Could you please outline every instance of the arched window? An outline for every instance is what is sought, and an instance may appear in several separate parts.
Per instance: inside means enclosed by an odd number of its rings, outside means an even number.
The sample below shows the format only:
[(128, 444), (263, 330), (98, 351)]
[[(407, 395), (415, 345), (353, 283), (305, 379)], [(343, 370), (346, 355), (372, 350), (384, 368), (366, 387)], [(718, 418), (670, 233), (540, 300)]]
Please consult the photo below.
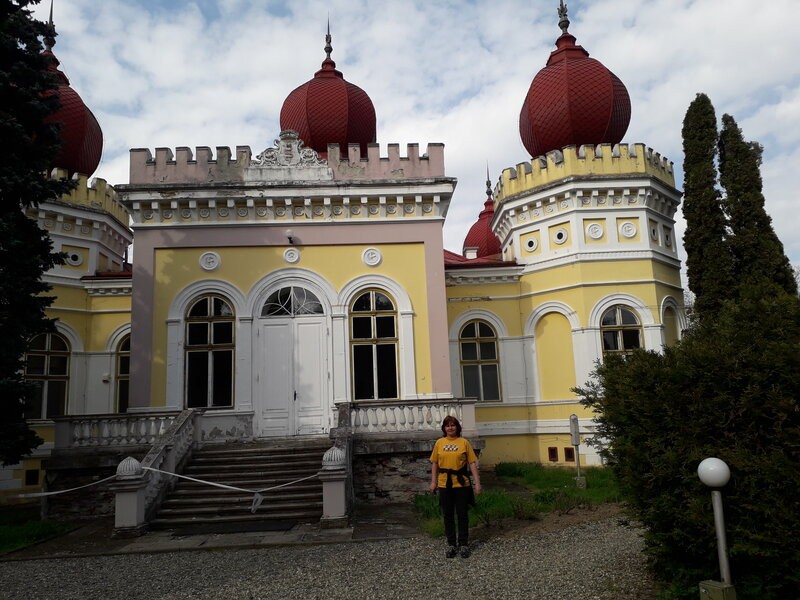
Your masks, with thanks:
[(615, 305), (604, 312), (601, 321), (601, 332), (603, 343), (603, 350), (604, 354), (618, 353), (625, 354), (642, 347), (642, 330), (638, 316), (630, 309), (622, 305)]
[(25, 362), (24, 375), (25, 379), (36, 384), (38, 392), (34, 398), (27, 400), (25, 408), (25, 417), (29, 419), (45, 419), (65, 415), (67, 410), (67, 400), (68, 394), (70, 349), (68, 341), (61, 335), (57, 333), (47, 333), (36, 336), (31, 342), (24, 358)]
[(128, 408), (129, 394), (130, 368), (130, 334), (126, 334), (117, 346), (115, 365), (116, 397), (117, 413), (126, 413)]
[(185, 349), (186, 355), (186, 404), (188, 408), (199, 407), (222, 408), (233, 406), (234, 340), (234, 312), (228, 301), (218, 295), (208, 295), (196, 300), (189, 308), (186, 315)]
[(464, 397), (475, 397), (480, 401), (500, 401), (499, 363), (496, 331), (487, 322), (480, 320), (474, 320), (467, 323), (461, 330), (459, 339), (461, 367)]
[(351, 305), (350, 325), (353, 393), (354, 400), (389, 399), (398, 398), (397, 335), (397, 314), (394, 302), (387, 294), (379, 290), (369, 290), (358, 295)]
[(292, 316), (316, 314), (323, 314), (324, 310), (317, 296), (304, 288), (291, 286), (279, 289), (271, 294), (267, 299), (262, 309), (261, 317), (280, 316)]

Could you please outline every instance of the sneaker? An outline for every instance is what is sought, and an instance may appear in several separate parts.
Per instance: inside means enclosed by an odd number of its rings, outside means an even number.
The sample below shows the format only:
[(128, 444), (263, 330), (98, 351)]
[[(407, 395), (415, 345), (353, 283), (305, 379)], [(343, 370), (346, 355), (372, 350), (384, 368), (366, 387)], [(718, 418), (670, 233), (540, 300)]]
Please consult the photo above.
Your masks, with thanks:
[(446, 552), (446, 558), (449, 558), (447, 559), (453, 558), (458, 554), (458, 550), (456, 546), (449, 546)]
[(461, 546), (460, 547), (460, 557), (464, 559), (468, 558), (471, 554), (471, 551), (468, 545), (463, 545)]

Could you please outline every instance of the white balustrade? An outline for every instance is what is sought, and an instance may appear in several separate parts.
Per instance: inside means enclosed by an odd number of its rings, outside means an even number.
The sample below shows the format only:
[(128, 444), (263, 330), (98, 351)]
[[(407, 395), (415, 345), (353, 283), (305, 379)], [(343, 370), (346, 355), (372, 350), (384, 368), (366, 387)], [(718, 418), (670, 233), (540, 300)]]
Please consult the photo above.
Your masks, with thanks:
[(152, 414), (91, 415), (85, 416), (73, 416), (57, 420), (57, 427), (69, 427), (67, 446), (75, 448), (84, 447), (100, 447), (152, 445), (167, 431), (179, 413), (157, 413)]
[[(464, 422), (464, 415), (465, 401), (451, 401), (427, 401), (388, 403), (367, 402), (351, 404), (351, 425), (355, 434), (374, 433), (427, 432), (438, 432), (445, 416), (452, 415)], [(472, 409), (472, 402), (467, 402)]]

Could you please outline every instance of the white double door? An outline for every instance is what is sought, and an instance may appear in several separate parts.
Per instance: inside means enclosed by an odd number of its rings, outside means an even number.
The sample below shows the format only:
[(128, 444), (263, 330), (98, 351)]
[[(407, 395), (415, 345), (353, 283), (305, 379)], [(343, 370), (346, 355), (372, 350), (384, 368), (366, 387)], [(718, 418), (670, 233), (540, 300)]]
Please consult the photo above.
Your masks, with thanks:
[(286, 436), (323, 433), (329, 430), (330, 396), (327, 321), (324, 315), (304, 315), (291, 317), (271, 317), (258, 319), (258, 342), (260, 349), (254, 368), (256, 372), (256, 396), (254, 400), (259, 436)]

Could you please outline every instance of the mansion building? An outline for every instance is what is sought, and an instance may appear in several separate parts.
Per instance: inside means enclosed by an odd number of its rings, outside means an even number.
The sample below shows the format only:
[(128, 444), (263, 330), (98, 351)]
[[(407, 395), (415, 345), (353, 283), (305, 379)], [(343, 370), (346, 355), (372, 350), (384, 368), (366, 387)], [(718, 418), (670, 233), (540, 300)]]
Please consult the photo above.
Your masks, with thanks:
[[(131, 149), (129, 182), (112, 185), (90, 177), (99, 163), (103, 141), (99, 124), (66, 79), (50, 49), (52, 68), (59, 74), (63, 149), (53, 176), (76, 178), (79, 186), (61, 199), (45, 201), (29, 211), (67, 259), (45, 275), (56, 299), (48, 311), (56, 330), (33, 339), (26, 357), (26, 378), (40, 383), (41, 397), (27, 408), (27, 418), (46, 443), (21, 463), (0, 471), (0, 495), (37, 490), (44, 484), (43, 463), (59, 445), (58, 422), (72, 420), (74, 436), (83, 420), (102, 416), (110, 437), (123, 418), (198, 409), (195, 438), (198, 444), (328, 436), (345, 422), (356, 431), (398, 438), (425, 430), (425, 444), (434, 443), (440, 416), (454, 409), (465, 423), (465, 435), (480, 440), (482, 467), (512, 460), (572, 465), (576, 458), (570, 435), (570, 415), (579, 417), (582, 463), (600, 464), (596, 448), (585, 443), (594, 431), (593, 414), (581, 405), (572, 388), (583, 385), (602, 356), (642, 348), (657, 350), (678, 340), (686, 325), (674, 226), (679, 200), (671, 162), (644, 144), (623, 142), (632, 111), (625, 84), (576, 42), (563, 10), (556, 47), (523, 98), (518, 128), (528, 154), (487, 183), (486, 196), (459, 254), (444, 249), (442, 231), (457, 180), (447, 169), (443, 144), (376, 144), (376, 108), (365, 91), (345, 79), (332, 59), (329, 35), (321, 68), (283, 101), (278, 138), (269, 147)], [(129, 265), (126, 250), (135, 242), (135, 257)]]

